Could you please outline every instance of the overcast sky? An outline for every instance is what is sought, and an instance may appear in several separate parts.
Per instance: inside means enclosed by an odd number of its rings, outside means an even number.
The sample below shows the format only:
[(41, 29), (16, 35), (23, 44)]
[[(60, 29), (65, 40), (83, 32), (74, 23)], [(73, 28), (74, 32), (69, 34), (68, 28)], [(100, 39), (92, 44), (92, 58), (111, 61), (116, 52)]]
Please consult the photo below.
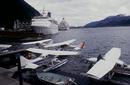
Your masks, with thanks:
[(52, 17), (55, 18), (59, 23), (63, 17), (68, 21), (70, 25), (75, 26), (79, 26), (84, 25), (92, 21), (100, 20), (108, 16), (122, 14), (130, 15), (130, 0), (24, 0), (27, 2), (31, 5), (36, 9), (39, 11), (40, 11), (44, 8), (49, 11), (52, 12)]

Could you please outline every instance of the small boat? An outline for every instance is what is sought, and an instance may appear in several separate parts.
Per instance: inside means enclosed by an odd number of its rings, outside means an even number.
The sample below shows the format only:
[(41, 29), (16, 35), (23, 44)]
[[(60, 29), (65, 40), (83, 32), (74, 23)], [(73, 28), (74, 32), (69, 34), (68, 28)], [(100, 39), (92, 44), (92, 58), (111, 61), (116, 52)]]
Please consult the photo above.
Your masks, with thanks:
[[(92, 79), (96, 82), (110, 82), (115, 84), (124, 85), (128, 85), (127, 79), (129, 78), (130, 74), (130, 65), (127, 65), (126, 63), (119, 59), (121, 54), (121, 49), (119, 48), (113, 47), (111, 50), (106, 53), (104, 57), (103, 58), (100, 54), (97, 58), (88, 58), (87, 60), (91, 62), (90, 66), (89, 70), (90, 69), (87, 73), (83, 74), (86, 75), (91, 79)], [(93, 64), (91, 68), (91, 64), (92, 64), (95, 63), (93, 67)], [(117, 61), (114, 61), (115, 60)]]
[(37, 73), (38, 78), (42, 81), (46, 83), (48, 84), (46, 85), (50, 84), (48, 85), (73, 85), (71, 84), (75, 85), (77, 83), (73, 82), (76, 80), (73, 78), (62, 75), (53, 73), (48, 73), (44, 72), (46, 73)]
[(42, 33), (43, 35), (54, 34), (58, 33), (58, 24), (56, 20), (51, 17), (51, 13), (49, 11), (47, 15), (46, 16), (44, 12), (43, 15), (34, 17), (32, 20), (31, 28), (37, 33), (41, 33), (40, 34)]
[(64, 18), (63, 18), (59, 25), (59, 30), (66, 30), (70, 29), (69, 25), (65, 20)]

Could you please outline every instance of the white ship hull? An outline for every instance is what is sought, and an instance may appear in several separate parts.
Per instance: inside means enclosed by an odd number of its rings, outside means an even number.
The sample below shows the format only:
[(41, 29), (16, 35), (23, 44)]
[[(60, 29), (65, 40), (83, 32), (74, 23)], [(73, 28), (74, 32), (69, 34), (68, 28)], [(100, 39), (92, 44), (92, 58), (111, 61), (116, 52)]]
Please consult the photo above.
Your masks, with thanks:
[(54, 34), (58, 33), (58, 28), (53, 28), (41, 26), (32, 26), (32, 29), (37, 33), (46, 35), (50, 34)]
[(69, 25), (64, 19), (63, 17), (63, 19), (60, 23), (59, 26), (59, 30), (66, 30), (70, 29)]
[(50, 34), (54, 34), (58, 33), (58, 26), (54, 21), (53, 19), (48, 18), (44, 19), (46, 18), (43, 18), (39, 19), (33, 19), (32, 21), (32, 25), (31, 26), (33, 30), (37, 33), (43, 34), (46, 35)]

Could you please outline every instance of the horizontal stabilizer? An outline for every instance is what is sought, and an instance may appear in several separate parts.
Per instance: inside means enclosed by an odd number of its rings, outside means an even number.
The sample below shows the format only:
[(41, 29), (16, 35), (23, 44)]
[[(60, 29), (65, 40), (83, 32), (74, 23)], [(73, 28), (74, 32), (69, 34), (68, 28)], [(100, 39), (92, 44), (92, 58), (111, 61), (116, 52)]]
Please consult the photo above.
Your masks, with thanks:
[(39, 65), (34, 64), (31, 62), (29, 62), (31, 61), (22, 56), (20, 56), (21, 67), (24, 68), (36, 69), (38, 66)]

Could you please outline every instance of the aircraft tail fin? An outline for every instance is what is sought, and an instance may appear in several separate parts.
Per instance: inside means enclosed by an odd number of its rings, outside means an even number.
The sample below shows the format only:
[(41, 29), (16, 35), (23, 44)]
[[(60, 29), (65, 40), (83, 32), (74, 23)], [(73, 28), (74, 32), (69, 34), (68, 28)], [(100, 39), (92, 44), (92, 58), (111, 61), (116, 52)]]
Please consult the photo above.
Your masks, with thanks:
[(23, 56), (20, 56), (20, 60), (21, 64), (22, 67), (26, 65), (27, 65), (27, 63), (31, 62)]
[(36, 69), (38, 66), (39, 65), (34, 64), (29, 60), (22, 56), (20, 56), (21, 67), (24, 68)]
[(80, 47), (82, 50), (85, 46), (85, 42), (81, 42), (83, 43), (80, 43)]
[(84, 48), (85, 46), (85, 42), (81, 42), (76, 48), (76, 45), (74, 49), (76, 50), (80, 50)]

